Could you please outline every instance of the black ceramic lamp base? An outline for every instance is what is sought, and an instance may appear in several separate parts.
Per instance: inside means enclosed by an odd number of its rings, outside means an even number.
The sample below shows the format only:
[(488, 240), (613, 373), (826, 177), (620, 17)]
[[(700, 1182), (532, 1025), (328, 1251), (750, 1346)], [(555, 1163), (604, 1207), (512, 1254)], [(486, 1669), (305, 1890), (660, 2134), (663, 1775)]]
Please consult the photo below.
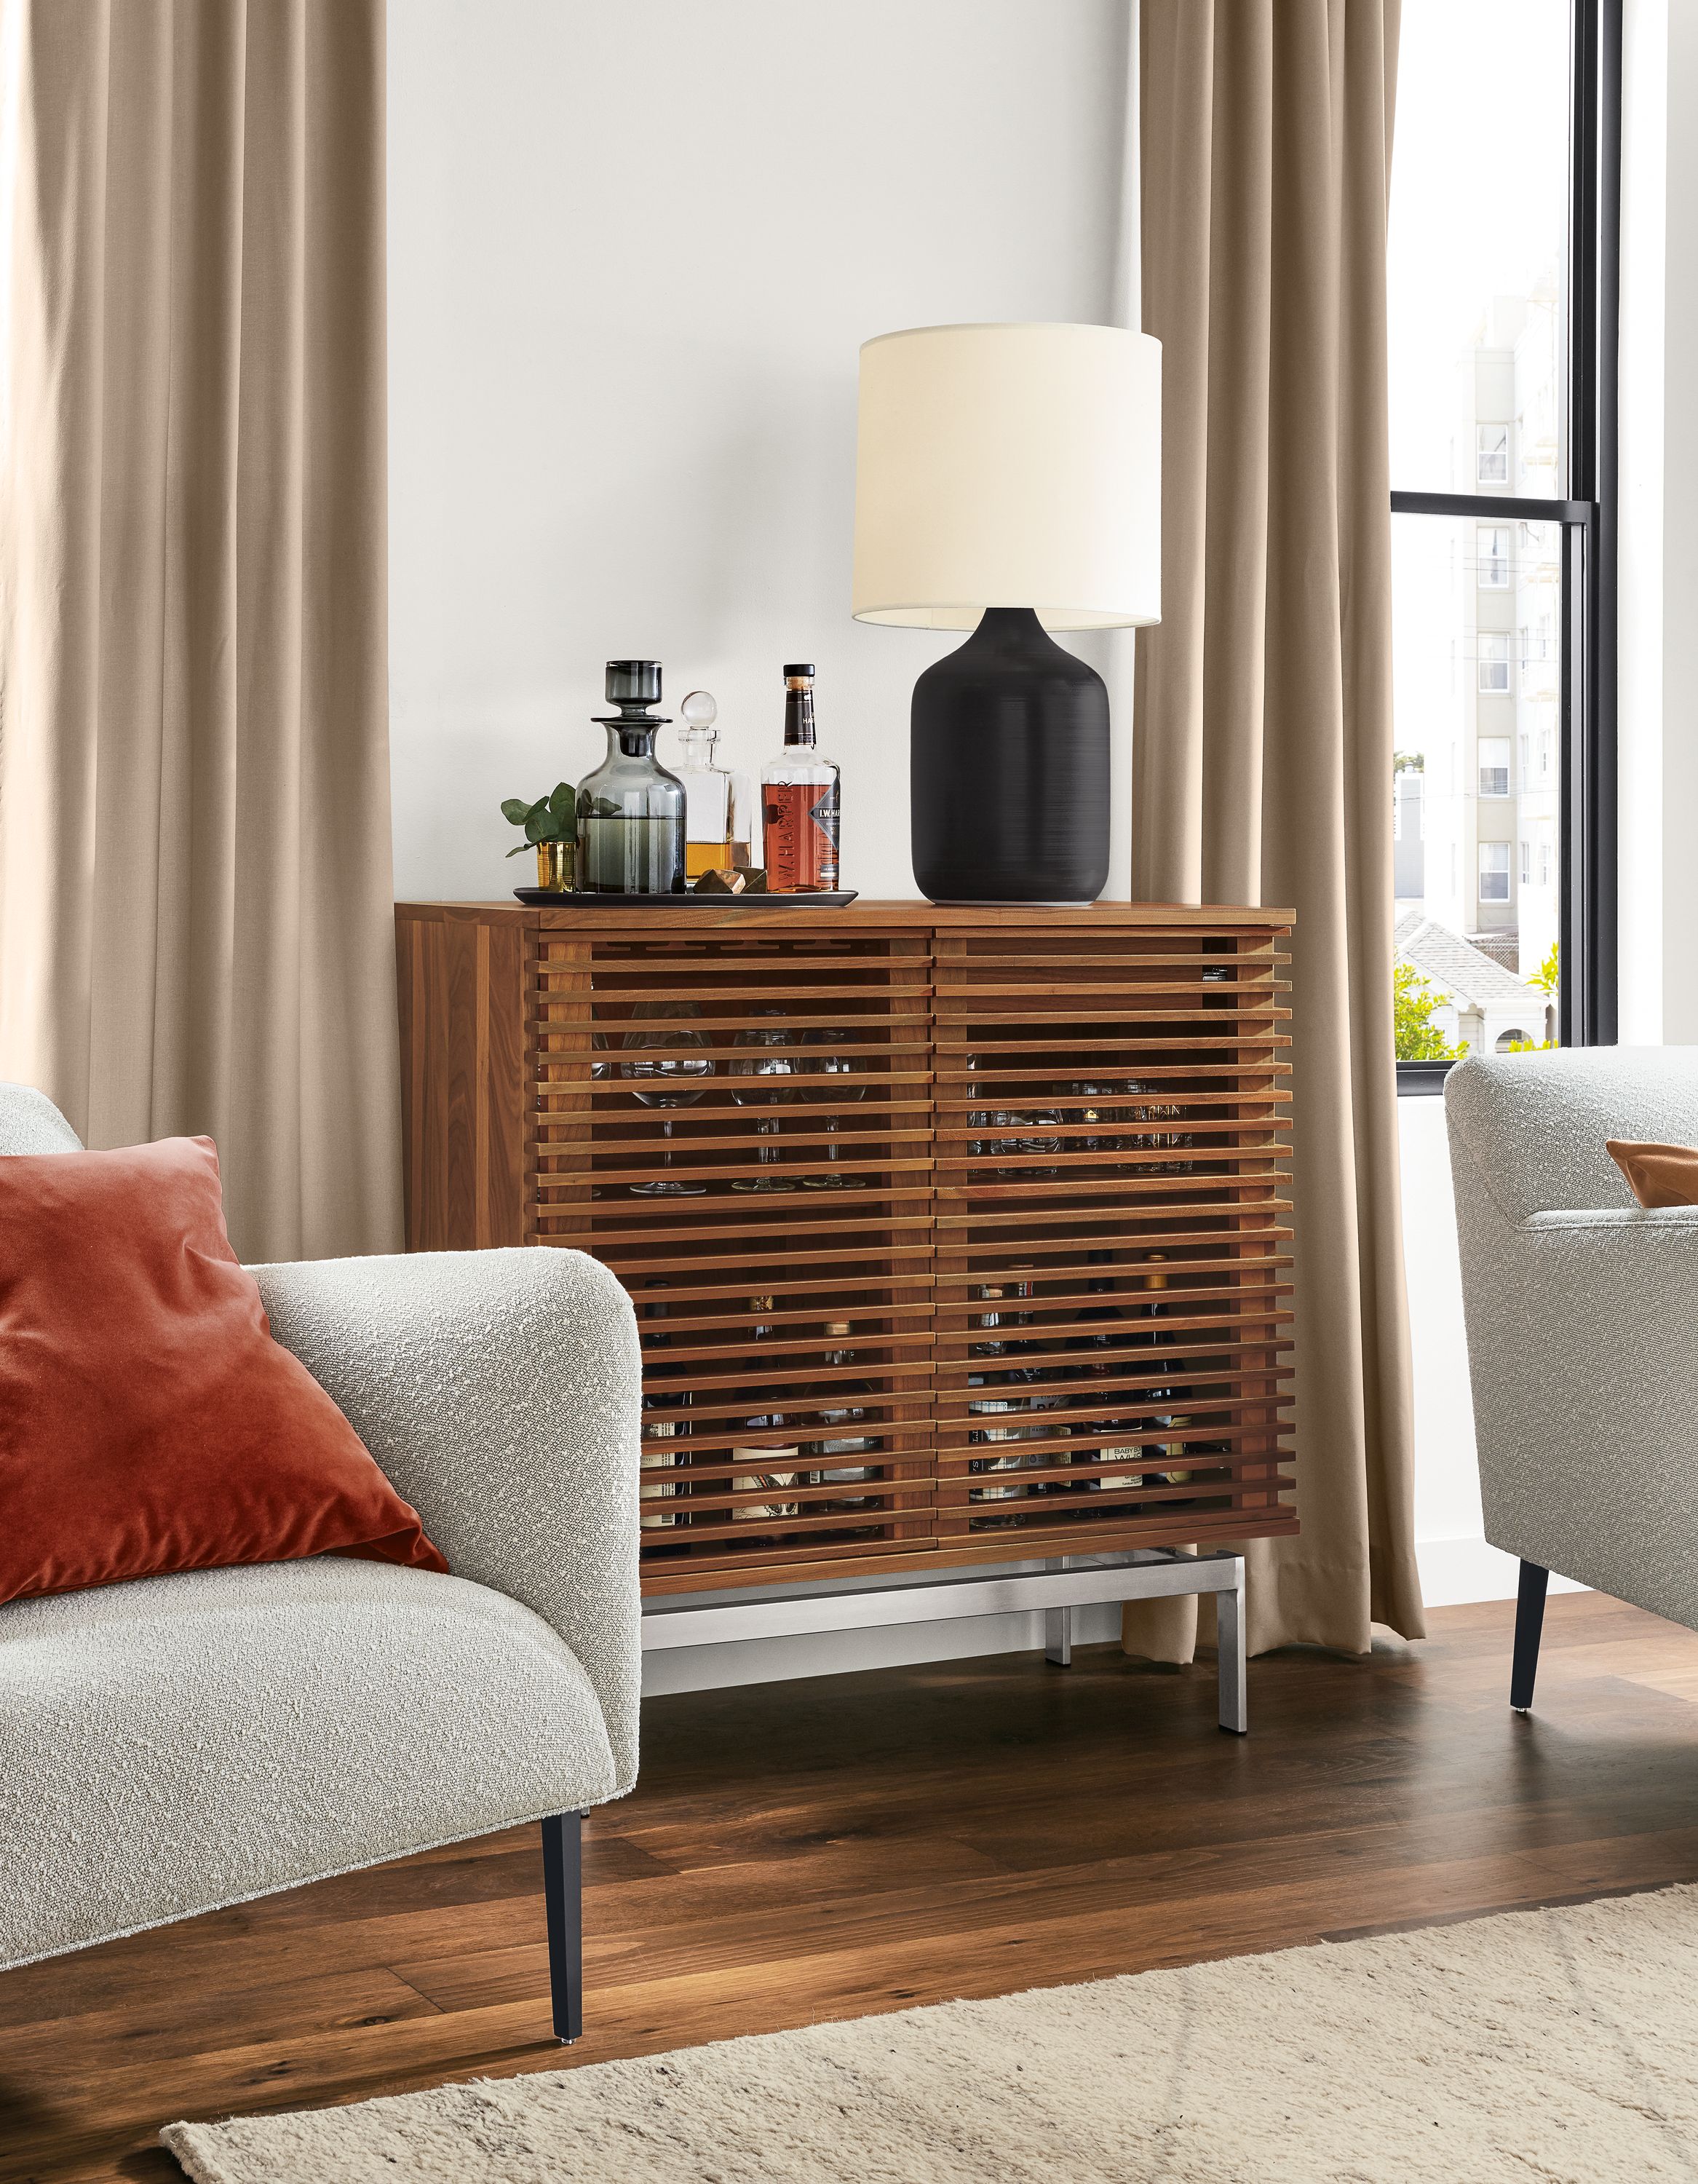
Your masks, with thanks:
[(1107, 690), (1096, 671), (1052, 639), (1030, 609), (988, 609), (967, 643), (921, 674), (914, 688), (911, 714), (911, 831), (914, 875), (924, 895), (937, 903), (1067, 905), (1094, 902), (1107, 881), (1109, 867), (1110, 733)]

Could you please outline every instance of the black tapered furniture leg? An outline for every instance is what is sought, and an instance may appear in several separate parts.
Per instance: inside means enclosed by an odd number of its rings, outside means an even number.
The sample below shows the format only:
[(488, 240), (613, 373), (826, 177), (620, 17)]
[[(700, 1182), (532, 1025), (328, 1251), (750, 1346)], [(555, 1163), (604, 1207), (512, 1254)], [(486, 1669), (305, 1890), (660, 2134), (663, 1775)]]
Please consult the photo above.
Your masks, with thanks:
[(582, 1813), (571, 1812), (546, 1818), (542, 1821), (545, 1905), (554, 2030), (559, 2041), (569, 2044), (581, 2037), (582, 2026)]
[(1549, 1574), (1545, 1568), (1523, 1558), (1520, 1568), (1510, 1701), (1512, 1709), (1526, 1713), (1532, 1706)]

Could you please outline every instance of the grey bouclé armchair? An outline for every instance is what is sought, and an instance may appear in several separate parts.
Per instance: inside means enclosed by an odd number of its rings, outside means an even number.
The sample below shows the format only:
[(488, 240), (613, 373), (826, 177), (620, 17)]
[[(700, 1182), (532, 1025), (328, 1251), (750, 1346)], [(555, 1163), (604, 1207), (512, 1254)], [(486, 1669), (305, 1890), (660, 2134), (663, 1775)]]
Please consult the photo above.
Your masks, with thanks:
[[(452, 1576), (337, 1557), (162, 1577), (0, 1605), (0, 1966), (17, 1964), (448, 1841), (541, 1819), (555, 2031), (576, 2037), (582, 2009), (577, 1854), (580, 1813), (630, 1790), (637, 1770), (640, 1656), (637, 1566), (638, 1351), (631, 1304), (610, 1274), (576, 1252), (536, 1249), (356, 1259), (253, 1268), (274, 1333), (331, 1394), (450, 1562)], [(0, 1084), (0, 1155), (75, 1151), (75, 1134), (39, 1092)]]
[(1698, 1145), (1698, 1049), (1593, 1049), (1465, 1058), (1448, 1076), (1446, 1098), (1486, 1538), (1523, 1561), (1511, 1704), (1530, 1708), (1548, 1573), (1554, 1571), (1687, 1626), (1698, 1629), (1698, 1498), (1692, 1488), (1698, 1445), (1698, 1207), (1641, 1208), (1606, 1147), (1608, 1139)]

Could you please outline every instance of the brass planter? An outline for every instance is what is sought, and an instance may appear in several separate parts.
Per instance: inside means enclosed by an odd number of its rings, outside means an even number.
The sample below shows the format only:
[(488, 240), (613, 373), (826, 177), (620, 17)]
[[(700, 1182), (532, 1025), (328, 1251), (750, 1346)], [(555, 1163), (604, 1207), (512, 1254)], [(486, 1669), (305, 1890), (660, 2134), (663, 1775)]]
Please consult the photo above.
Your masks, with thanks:
[(572, 891), (574, 885), (574, 844), (569, 841), (557, 840), (536, 844), (538, 889), (563, 892)]

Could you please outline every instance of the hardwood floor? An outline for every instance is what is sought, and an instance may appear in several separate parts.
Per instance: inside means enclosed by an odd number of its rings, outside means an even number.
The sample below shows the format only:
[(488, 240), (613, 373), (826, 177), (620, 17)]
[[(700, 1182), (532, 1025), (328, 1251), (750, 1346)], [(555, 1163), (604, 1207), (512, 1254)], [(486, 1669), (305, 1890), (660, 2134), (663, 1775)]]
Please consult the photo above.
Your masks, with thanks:
[(0, 2179), (176, 2179), (153, 2134), (168, 2119), (329, 2103), (468, 2076), (549, 2069), (961, 1995), (980, 1995), (1698, 1878), (1698, 1636), (1595, 1596), (1551, 1601), (1534, 1716), (1507, 1711), (1509, 1605), (1438, 1611), (1425, 1645), (1386, 1645), (1364, 1662), (1296, 1651), (1251, 1663), (1252, 1736), (1233, 1740), (1215, 1729), (1211, 1670), (1162, 1671), (1090, 1648), (1063, 1673), (1031, 1655), (665, 1699), (647, 1709), (643, 1782), (632, 1799), (596, 1814), (586, 1835), (587, 2036), (570, 2052), (549, 2040), (537, 1836), (521, 1829), (0, 1976)]

